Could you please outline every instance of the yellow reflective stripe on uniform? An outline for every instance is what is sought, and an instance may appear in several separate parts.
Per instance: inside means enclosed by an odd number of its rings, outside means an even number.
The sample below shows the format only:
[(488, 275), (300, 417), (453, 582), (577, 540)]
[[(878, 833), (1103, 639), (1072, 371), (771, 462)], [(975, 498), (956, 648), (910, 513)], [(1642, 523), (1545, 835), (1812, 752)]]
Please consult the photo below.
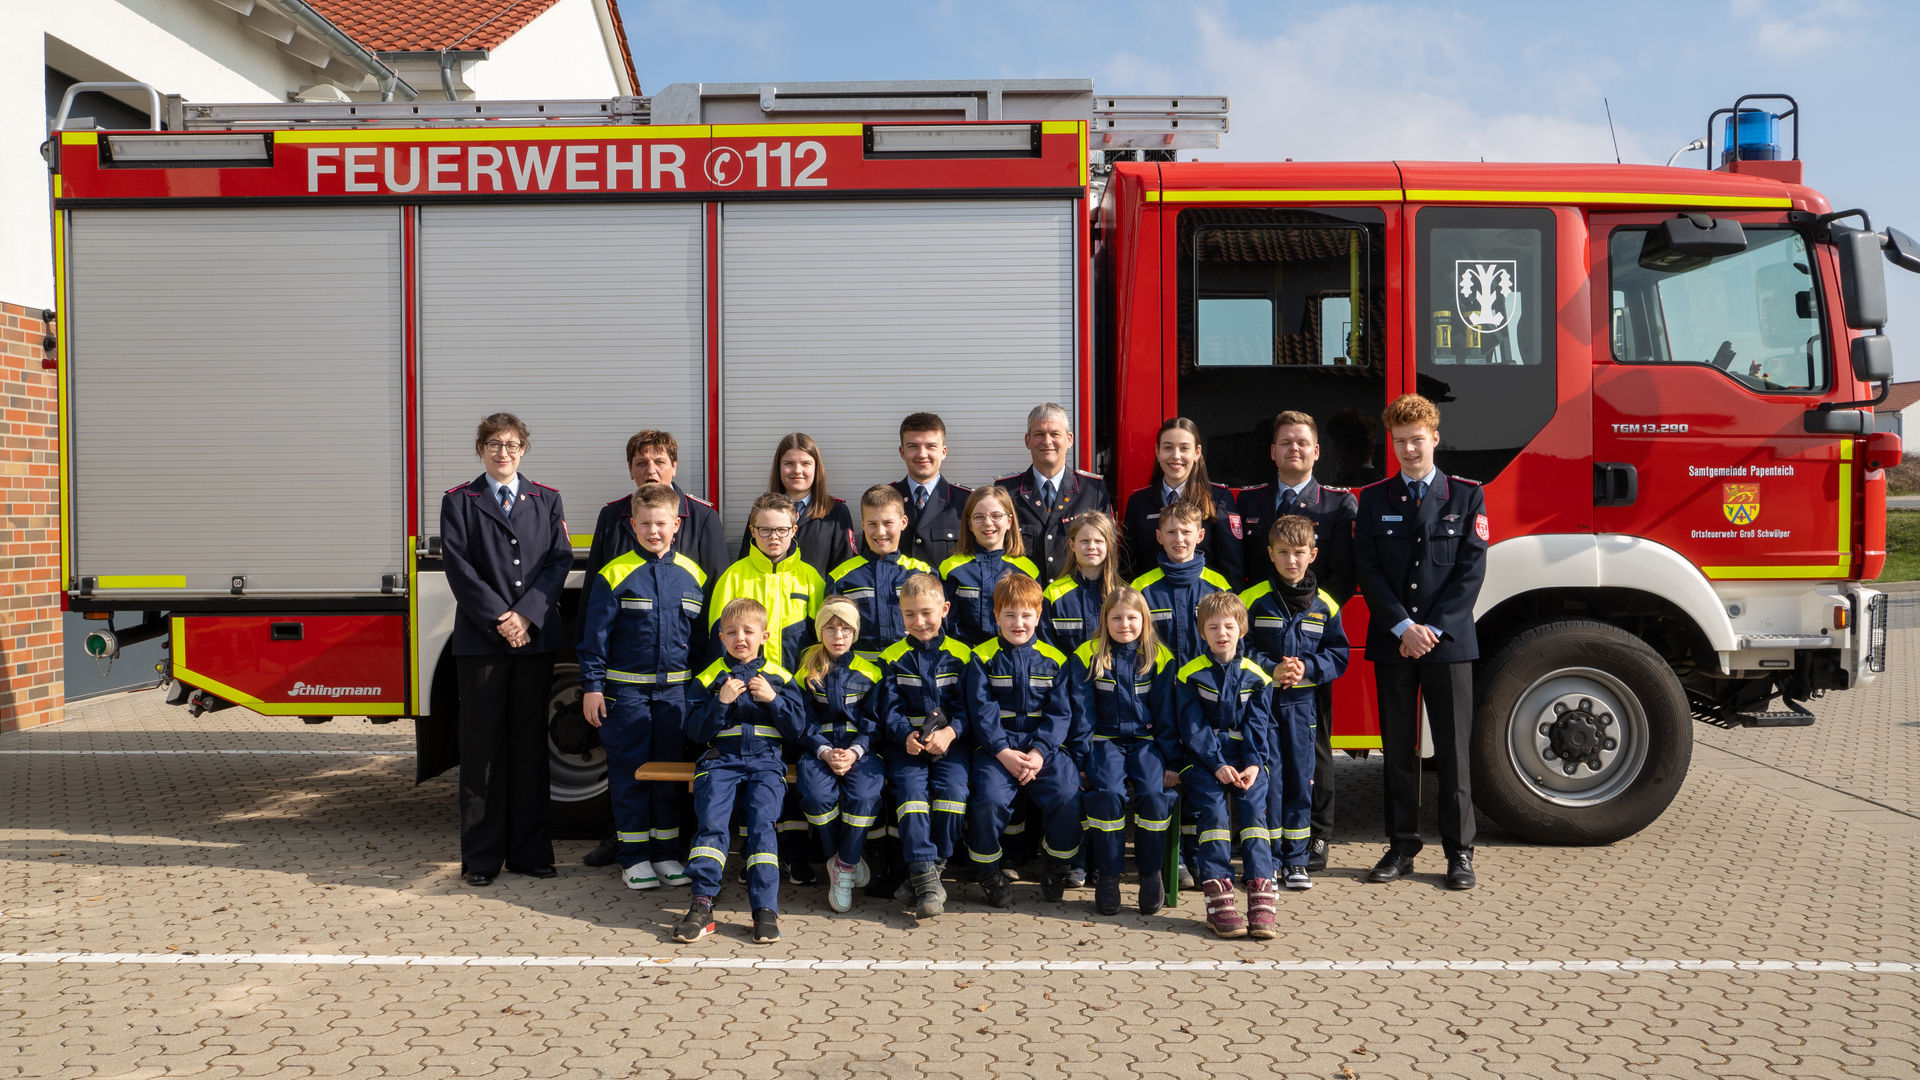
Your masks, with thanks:
[(778, 728), (771, 726), (755, 724), (751, 726), (751, 730), (754, 735), (770, 738), (781, 738), (782, 734)]
[(674, 554), (674, 564), (690, 573), (695, 579), (697, 585), (704, 588), (707, 582), (707, 575), (697, 562), (685, 554), (677, 551)]
[(1071, 576), (1063, 576), (1048, 586), (1043, 592), (1044, 599), (1048, 601), (1057, 601), (1079, 587), (1077, 581)]
[(807, 828), (807, 824), (800, 820), (784, 820), (777, 823), (775, 827), (775, 832), (804, 832)]
[(915, 800), (898, 803), (896, 809), (897, 818), (903, 819), (906, 815), (915, 813), (926, 814), (930, 813), (928, 803), (924, 801)]
[(1231, 591), (1231, 588), (1224, 576), (1209, 568), (1202, 568), (1200, 576), (1202, 581), (1212, 584), (1221, 591)]
[(933, 812), (964, 814), (966, 809), (966, 803), (961, 801), (943, 800), (935, 799), (932, 803)]
[(723, 729), (716, 733), (715, 738), (737, 737), (743, 734), (743, 729), (739, 724)]
[(844, 813), (841, 818), (851, 828), (870, 828), (878, 821), (877, 815), (858, 815), (850, 813)]
[(1205, 670), (1213, 663), (1209, 656), (1198, 656), (1189, 661), (1178, 670), (1177, 677), (1180, 681), (1185, 682), (1193, 675)]
[(1273, 830), (1257, 826), (1246, 826), (1241, 829), (1240, 837), (1242, 841), (1253, 840), (1271, 841), (1277, 838)]
[(1258, 599), (1272, 591), (1273, 587), (1271, 581), (1263, 581), (1242, 591), (1239, 595), (1241, 600), (1250, 609)]
[(1284, 829), (1280, 830), (1280, 837), (1287, 840), (1304, 839), (1310, 839), (1312, 834), (1311, 828), (1304, 829)]
[(689, 863), (703, 858), (710, 859), (724, 867), (726, 856), (724, 851), (712, 847), (696, 846), (689, 852)]
[(1165, 577), (1163, 569), (1155, 568), (1137, 577), (1130, 583), (1130, 587), (1138, 591), (1143, 591), (1149, 585)]
[(1045, 657), (1064, 667), (1067, 657), (1054, 647), (1035, 638), (1032, 643), (1035, 650)]
[(1318, 590), (1318, 596), (1328, 609), (1327, 617), (1330, 619), (1337, 614), (1340, 609), (1340, 604), (1335, 601), (1325, 590)]
[(630, 684), (643, 685), (665, 684), (670, 685), (687, 682), (693, 677), (690, 671), (678, 671), (664, 674), (628, 672), (609, 668), (605, 674), (606, 680)]
[(764, 865), (778, 867), (779, 861), (777, 854), (767, 853), (756, 853), (749, 856), (746, 863), (747, 868)]
[(1044, 854), (1057, 860), (1068, 860), (1074, 858), (1080, 850), (1080, 846), (1077, 842), (1071, 849), (1065, 850), (1056, 849), (1043, 840), (1041, 847)]
[(819, 814), (809, 813), (805, 815), (807, 822), (815, 826), (823, 826), (831, 823), (840, 817), (840, 811), (836, 807)]
[(656, 840), (668, 840), (677, 839), (681, 834), (681, 830), (677, 827), (669, 829), (655, 828), (651, 830), (652, 838)]
[(1210, 829), (1199, 832), (1199, 843), (1219, 842), (1230, 843), (1232, 838), (1230, 830), (1222, 829)]
[(999, 848), (990, 853), (983, 853), (976, 851), (969, 846), (966, 852), (975, 863), (996, 863), (1002, 858), (1002, 852)]
[(1171, 824), (1171, 818), (1159, 819), (1145, 819), (1136, 816), (1134, 820), (1137, 829), (1153, 832), (1166, 832)]
[(1003, 831), (1003, 836), (1016, 836), (1023, 835), (1027, 830), (1028, 826), (1025, 821), (1014, 821), (1007, 826)]
[(650, 832), (645, 830), (639, 831), (616, 831), (616, 838), (620, 843), (639, 843), (648, 841), (651, 837)]
[(1088, 817), (1083, 819), (1083, 828), (1091, 829), (1099, 831), (1111, 832), (1123, 830), (1125, 823), (1124, 819), (1111, 820), (1107, 819), (1097, 819)]

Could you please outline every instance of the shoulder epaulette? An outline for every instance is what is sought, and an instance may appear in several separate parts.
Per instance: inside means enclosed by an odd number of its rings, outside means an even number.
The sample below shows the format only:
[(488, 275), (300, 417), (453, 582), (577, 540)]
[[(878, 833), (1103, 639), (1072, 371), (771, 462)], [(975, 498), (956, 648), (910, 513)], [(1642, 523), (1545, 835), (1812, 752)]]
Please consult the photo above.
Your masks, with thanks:
[(631, 500), (631, 496), (621, 496), (607, 502), (602, 506), (609, 507), (624, 504), (630, 504)]
[(1475, 486), (1483, 486), (1480, 481), (1468, 478), (1449, 474), (1448, 478), (1452, 480), (1456, 480), (1460, 482)]
[(973, 653), (967, 646), (949, 637), (942, 640), (942, 649), (962, 662), (966, 662), (972, 658)]
[(762, 672), (771, 672), (783, 681), (791, 684), (794, 680), (794, 676), (781, 665), (769, 660), (764, 662)]
[(1323, 589), (1318, 591), (1318, 598), (1328, 607), (1328, 614), (1329, 618), (1339, 613), (1340, 605)]
[(876, 683), (880, 682), (883, 678), (883, 674), (878, 666), (862, 657), (855, 656), (849, 665), (850, 669), (863, 675)]
[(1019, 482), (1027, 470), (1024, 470), (1008, 476), (998, 478), (993, 481), (991, 486), (1012, 487), (1018, 486)]
[(1356, 489), (1351, 487), (1336, 486), (1323, 484), (1320, 489), (1324, 492), (1330, 492), (1338, 494), (1352, 494)]
[(1091, 669), (1097, 645), (1097, 641), (1091, 639), (1084, 642), (1075, 649), (1074, 656)]
[(1241, 494), (1256, 492), (1270, 488), (1274, 485), (1270, 483), (1260, 483), (1262, 484), (1252, 485), (1239, 489)]
[(1177, 677), (1181, 682), (1188, 682), (1191, 676), (1208, 668), (1212, 662), (1211, 658), (1207, 656), (1199, 656), (1189, 661), (1178, 670)]
[(829, 579), (834, 582), (867, 564), (867, 560), (863, 557), (856, 555), (833, 568), (829, 574)]
[(1240, 600), (1250, 608), (1261, 598), (1274, 590), (1271, 581), (1263, 581), (1246, 589), (1239, 594)]
[(1213, 584), (1222, 591), (1230, 591), (1230, 587), (1223, 575), (1212, 569), (1203, 567), (1200, 576), (1202, 580)]
[(479, 494), (472, 490), (474, 481), (467, 481), (453, 486), (446, 490), (445, 494), (450, 495), (463, 490), (467, 490), (471, 494)]
[(1057, 579), (1043, 590), (1043, 598), (1048, 601), (1057, 601), (1080, 586), (1073, 574), (1069, 573)]
[(701, 587), (705, 586), (708, 576), (695, 560), (681, 552), (675, 551), (673, 557), (674, 564), (690, 573)]
[(599, 572), (599, 576), (611, 587), (617, 588), (641, 563), (642, 559), (637, 551), (628, 551), (608, 561)]
[(880, 653), (881, 659), (888, 662), (896, 661), (906, 654), (912, 647), (908, 639), (903, 638), (884, 648)]
[(945, 578), (955, 569), (973, 560), (973, 555), (953, 554), (942, 562), (938, 572), (940, 577)]
[(1142, 591), (1147, 587), (1164, 577), (1164, 571), (1157, 567), (1137, 577), (1130, 583), (1130, 587), (1137, 591)]
[(541, 488), (559, 494), (558, 489), (546, 484), (529, 480), (528, 482), (532, 487)]
[(1264, 684), (1271, 684), (1272, 680), (1271, 676), (1260, 668), (1258, 664), (1243, 656), (1238, 661), (1238, 665), (1245, 670), (1250, 671), (1257, 675)]
[(704, 687), (711, 687), (716, 678), (728, 671), (727, 660), (719, 659), (712, 662), (709, 667), (700, 673), (696, 680)]
[(710, 509), (715, 508), (711, 502), (686, 492), (681, 492), (685, 497), (693, 502)]
[(1062, 666), (1066, 664), (1067, 657), (1054, 646), (1036, 639), (1032, 642), (1035, 650), (1045, 657)]
[(1075, 469), (1076, 474), (1084, 478), (1095, 480), (1103, 480), (1103, 475), (1085, 470)]
[(949, 482), (949, 486), (952, 490), (970, 495), (974, 489), (972, 487), (956, 484)]
[(898, 560), (897, 565), (912, 571), (926, 573), (934, 573), (934, 568), (925, 562), (911, 556), (902, 555)]
[(997, 656), (1001, 648), (1001, 640), (997, 637), (971, 649), (973, 659), (982, 663), (989, 663)]
[(1023, 556), (1015, 556), (1004, 560), (1009, 564), (1024, 571), (1030, 577), (1038, 579), (1038, 569), (1032, 561)]
[(1157, 645), (1154, 667), (1156, 674), (1162, 672), (1174, 659), (1173, 653), (1165, 645)]

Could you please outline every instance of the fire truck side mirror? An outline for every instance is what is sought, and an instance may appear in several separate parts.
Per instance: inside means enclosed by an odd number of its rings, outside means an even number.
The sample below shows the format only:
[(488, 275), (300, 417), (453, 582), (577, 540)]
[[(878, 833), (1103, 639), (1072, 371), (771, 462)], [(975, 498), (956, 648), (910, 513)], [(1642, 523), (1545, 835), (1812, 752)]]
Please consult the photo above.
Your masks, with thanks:
[(1920, 243), (1895, 228), (1887, 228), (1885, 247), (1888, 260), (1898, 267), (1911, 272), (1920, 273)]
[(1872, 231), (1835, 225), (1831, 230), (1831, 238), (1840, 259), (1840, 284), (1847, 325), (1853, 329), (1877, 329), (1885, 325), (1888, 317), (1883, 264), (1881, 260), (1881, 237)]
[(1893, 375), (1893, 357), (1890, 339), (1883, 334), (1856, 338), (1852, 344), (1851, 357), (1854, 374), (1859, 380), (1870, 383), (1881, 382), (1891, 379)]

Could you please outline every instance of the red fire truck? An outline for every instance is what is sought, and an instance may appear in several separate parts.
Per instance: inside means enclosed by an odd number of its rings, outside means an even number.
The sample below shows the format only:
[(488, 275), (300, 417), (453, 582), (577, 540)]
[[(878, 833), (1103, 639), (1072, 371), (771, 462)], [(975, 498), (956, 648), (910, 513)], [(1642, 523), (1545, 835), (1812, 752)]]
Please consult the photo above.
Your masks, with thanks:
[[(650, 98), (588, 103), (212, 106), (170, 101), (163, 131), (55, 131), (49, 144), (60, 313), (62, 534), (70, 609), (145, 615), (121, 637), (167, 637), (174, 698), (197, 710), (237, 705), (272, 715), (415, 720), (422, 780), (456, 761), (450, 595), (438, 562), (437, 496), (477, 473), (470, 435), (480, 415), (511, 408), (533, 428), (527, 474), (562, 490), (578, 530), (604, 501), (628, 492), (624, 439), (645, 426), (679, 435), (681, 485), (712, 500), (733, 531), (781, 434), (803, 428), (820, 440), (842, 495), (899, 475), (893, 432), (904, 412), (934, 408), (950, 425), (948, 475), (976, 482), (1022, 468), (1024, 414), (1041, 400), (1070, 404), (1081, 466), (1103, 472), (1118, 498), (1145, 482), (1162, 417), (1197, 420), (1214, 480), (1238, 486), (1270, 480), (1270, 418), (1292, 408), (1318, 419), (1324, 483), (1362, 485), (1391, 471), (1376, 416), (1391, 397), (1418, 390), (1443, 408), (1441, 468), (1486, 484), (1493, 542), (1479, 612), (1482, 645), (1473, 765), (1480, 808), (1525, 838), (1590, 843), (1629, 835), (1658, 817), (1690, 762), (1691, 724), (1810, 724), (1809, 699), (1868, 682), (1884, 663), (1885, 605), (1869, 587), (1884, 562), (1884, 473), (1900, 452), (1867, 411), (1891, 375), (1881, 258), (1920, 269), (1920, 246), (1801, 185), (1796, 110), (1743, 99), (1728, 113), (1726, 162), (1713, 170), (1588, 164), (1172, 162), (1170, 151), (1225, 130), (1225, 100), (1097, 98), (1085, 80), (673, 87)], [(604, 813), (604, 765), (563, 662), (551, 705), (554, 798), (564, 814)], [(1365, 661), (1336, 686), (1335, 744), (1358, 755), (1380, 745)], [(1350, 636), (1364, 641), (1364, 602), (1346, 607)], [(1780, 118), (1795, 125), (1791, 155), (1769, 134)]]

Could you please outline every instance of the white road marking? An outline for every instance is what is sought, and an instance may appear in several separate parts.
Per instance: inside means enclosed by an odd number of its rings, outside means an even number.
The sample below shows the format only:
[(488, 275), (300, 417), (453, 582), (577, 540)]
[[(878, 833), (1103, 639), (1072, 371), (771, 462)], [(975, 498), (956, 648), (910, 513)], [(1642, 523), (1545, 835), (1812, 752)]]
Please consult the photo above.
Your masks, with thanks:
[(385, 756), (414, 756), (417, 751), (401, 749), (382, 750), (368, 749), (166, 749), (135, 750), (75, 749), (47, 748), (43, 749), (0, 749), (0, 755), (31, 756), (54, 755), (83, 756), (147, 756), (174, 755), (179, 756), (226, 755)]
[(1905, 960), (1598, 959), (1594, 960), (1217, 960), (1153, 961), (1032, 960), (1012, 961), (904, 959), (898, 960), (664, 956), (492, 956), (300, 953), (132, 953), (61, 951), (57, 952), (0, 952), (0, 965), (367, 966), (371, 967), (564, 968), (575, 967), (883, 972), (898, 971), (1004, 971), (1285, 973), (1290, 972), (1473, 972), (1603, 974), (1726, 972), (1790, 972), (1851, 975), (1920, 975), (1920, 962)]

